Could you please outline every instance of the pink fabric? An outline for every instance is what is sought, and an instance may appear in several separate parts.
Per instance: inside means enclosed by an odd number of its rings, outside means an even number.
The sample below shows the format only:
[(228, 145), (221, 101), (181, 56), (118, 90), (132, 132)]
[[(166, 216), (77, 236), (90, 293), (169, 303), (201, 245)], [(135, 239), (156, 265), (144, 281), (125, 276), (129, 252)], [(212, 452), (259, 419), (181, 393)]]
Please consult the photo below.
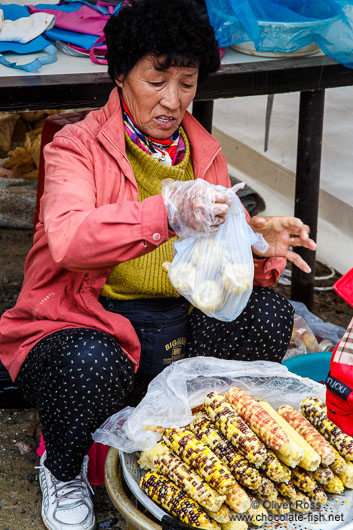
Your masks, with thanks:
[(41, 434), (39, 446), (37, 449), (37, 453), (40, 458), (44, 453), (45, 451), (45, 445), (43, 435)]
[(225, 48), (223, 47), (219, 47), (219, 51), (220, 59), (222, 59), (224, 57), (225, 53)]
[(14, 174), (13, 170), (2, 168), (4, 167), (0, 167), (0, 177), (3, 178), (7, 178), (11, 179), (12, 178), (16, 178)]
[[(140, 354), (140, 344), (134, 328), (128, 320), (122, 316), (105, 310), (98, 300), (106, 279), (114, 266), (121, 262), (145, 255), (174, 236), (169, 230), (163, 198), (158, 194), (139, 203), (137, 184), (125, 150), (125, 141), (119, 95), (114, 88), (104, 108), (90, 112), (84, 120), (64, 127), (45, 148), (45, 187), (33, 245), (26, 259), (23, 286), (15, 307), (5, 312), (0, 321), (0, 358), (14, 380), (28, 353), (39, 340), (53, 332), (64, 328), (87, 327), (104, 331), (115, 337), (137, 370)], [(183, 126), (190, 142), (195, 178), (202, 178), (212, 183), (230, 187), (226, 160), (217, 141), (187, 112), (183, 120)], [(287, 262), (283, 258), (255, 260), (255, 280), (258, 285), (274, 285)]]
[[(100, 43), (105, 42), (105, 37), (104, 35), (100, 37), (99, 37), (90, 51), (89, 55), (92, 62), (96, 64), (107, 64), (107, 60), (105, 59), (98, 59), (96, 55), (98, 55), (97, 51), (101, 52), (101, 48), (99, 47), (98, 51), (97, 47)], [(105, 48), (107, 50), (106, 45)]]
[(111, 15), (105, 15), (88, 6), (83, 6), (76, 11), (68, 13), (63, 11), (46, 8), (47, 9), (39, 9), (33, 5), (28, 6), (30, 14), (37, 12), (43, 12), (52, 14), (56, 17), (55, 27), (80, 33), (95, 35), (99, 36), (103, 34), (104, 27)]
[(112, 5), (109, 1), (107, 2), (106, 2), (103, 0), (98, 0), (96, 4), (98, 6), (103, 6), (107, 8), (110, 14), (113, 14), (114, 12), (115, 7), (116, 9), (116, 4)]
[[(105, 483), (104, 467), (106, 458), (109, 448), (109, 446), (103, 445), (94, 441), (88, 453), (89, 460), (88, 471), (88, 479), (91, 485), (100, 485)], [(41, 434), (39, 447), (37, 449), (37, 453), (40, 458), (45, 452), (45, 444), (44, 439), (42, 434)]]

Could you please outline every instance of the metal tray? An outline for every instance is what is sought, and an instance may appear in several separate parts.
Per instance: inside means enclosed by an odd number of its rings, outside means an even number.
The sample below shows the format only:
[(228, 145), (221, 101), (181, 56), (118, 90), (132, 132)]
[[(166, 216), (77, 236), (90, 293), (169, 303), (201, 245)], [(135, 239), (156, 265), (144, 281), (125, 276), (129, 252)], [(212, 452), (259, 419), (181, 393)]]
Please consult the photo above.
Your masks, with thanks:
[[(311, 512), (304, 514), (292, 511), (288, 516), (270, 516), (274, 519), (266, 522), (262, 528), (270, 530), (353, 530), (353, 490), (346, 490), (343, 495), (332, 495), (328, 494), (329, 499), (327, 504), (321, 507), (319, 511)], [(167, 513), (156, 504), (140, 489), (139, 484), (140, 478), (146, 473), (138, 466), (138, 453), (125, 453), (119, 450), (119, 455), (124, 478), (128, 487), (137, 500), (158, 520), (162, 522)]]
[(130, 490), (138, 501), (160, 522), (165, 515), (167, 513), (163, 510), (142, 491), (139, 485), (140, 479), (146, 473), (139, 466), (137, 461), (138, 457), (138, 453), (126, 453), (119, 450), (119, 456), (125, 481)]

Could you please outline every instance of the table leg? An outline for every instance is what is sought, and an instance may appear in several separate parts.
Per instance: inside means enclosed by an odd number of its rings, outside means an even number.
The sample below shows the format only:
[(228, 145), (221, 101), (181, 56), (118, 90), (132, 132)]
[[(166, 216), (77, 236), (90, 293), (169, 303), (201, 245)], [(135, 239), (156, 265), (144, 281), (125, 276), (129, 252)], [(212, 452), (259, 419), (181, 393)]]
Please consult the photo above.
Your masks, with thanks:
[[(309, 225), (311, 237), (316, 241), (319, 199), (321, 155), (323, 124), (325, 90), (314, 90), (300, 93), (300, 100), (298, 136), (296, 182), (294, 215), (302, 219), (305, 224)], [(292, 276), (291, 299), (302, 302), (311, 310), (313, 306), (315, 267), (315, 253), (305, 248), (299, 248), (294, 250), (302, 256), (312, 269), (310, 274), (304, 273), (296, 267), (293, 267)]]
[(197, 119), (206, 130), (210, 133), (212, 133), (213, 110), (214, 104), (214, 100), (207, 100), (205, 101), (194, 101), (192, 111), (193, 116)]

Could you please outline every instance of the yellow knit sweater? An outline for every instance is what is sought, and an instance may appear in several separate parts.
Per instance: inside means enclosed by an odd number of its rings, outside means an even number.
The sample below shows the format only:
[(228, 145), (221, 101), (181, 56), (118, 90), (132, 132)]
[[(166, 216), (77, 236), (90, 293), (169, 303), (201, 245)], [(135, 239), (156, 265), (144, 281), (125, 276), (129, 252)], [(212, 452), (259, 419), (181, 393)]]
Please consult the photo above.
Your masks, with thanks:
[[(114, 267), (103, 288), (102, 295), (110, 298), (124, 300), (141, 298), (174, 297), (179, 296), (171, 284), (167, 274), (162, 268), (162, 263), (166, 261), (172, 261), (173, 255), (173, 245), (175, 237), (157, 247), (153, 251), (135, 259), (124, 262)], [(190, 153), (189, 141), (181, 128), (181, 133), (185, 142), (186, 150), (183, 160), (178, 165), (169, 167), (154, 159), (133, 143), (129, 136), (125, 133), (127, 155), (133, 169), (139, 192), (138, 198), (140, 202), (149, 197), (161, 193), (161, 183), (163, 179), (170, 178), (181, 181), (193, 180), (194, 176)]]

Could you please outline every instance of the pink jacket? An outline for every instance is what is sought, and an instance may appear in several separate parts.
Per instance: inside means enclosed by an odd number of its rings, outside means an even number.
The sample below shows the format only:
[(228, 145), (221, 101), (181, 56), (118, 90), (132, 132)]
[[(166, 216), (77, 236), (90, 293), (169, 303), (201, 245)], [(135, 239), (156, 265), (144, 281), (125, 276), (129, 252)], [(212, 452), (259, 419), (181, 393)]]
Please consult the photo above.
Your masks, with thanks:
[[(115, 88), (104, 108), (90, 112), (85, 119), (73, 125), (65, 126), (45, 148), (46, 170), (45, 190), (41, 202), (41, 210), (32, 248), (26, 260), (23, 286), (15, 308), (5, 311), (0, 322), (0, 358), (14, 380), (30, 349), (43, 337), (60, 329), (76, 327), (88, 327), (102, 330), (114, 336), (137, 369), (140, 351), (138, 338), (130, 322), (124, 317), (105, 310), (97, 300), (107, 277), (114, 266), (121, 262), (135, 258), (151, 251), (171, 237), (162, 196), (157, 195), (138, 203), (138, 191), (132, 168), (127, 158), (119, 97)], [(195, 177), (226, 186), (230, 186), (226, 162), (219, 143), (187, 112), (182, 123), (190, 142)], [(283, 258), (255, 260), (255, 285), (274, 285), (286, 264)]]

